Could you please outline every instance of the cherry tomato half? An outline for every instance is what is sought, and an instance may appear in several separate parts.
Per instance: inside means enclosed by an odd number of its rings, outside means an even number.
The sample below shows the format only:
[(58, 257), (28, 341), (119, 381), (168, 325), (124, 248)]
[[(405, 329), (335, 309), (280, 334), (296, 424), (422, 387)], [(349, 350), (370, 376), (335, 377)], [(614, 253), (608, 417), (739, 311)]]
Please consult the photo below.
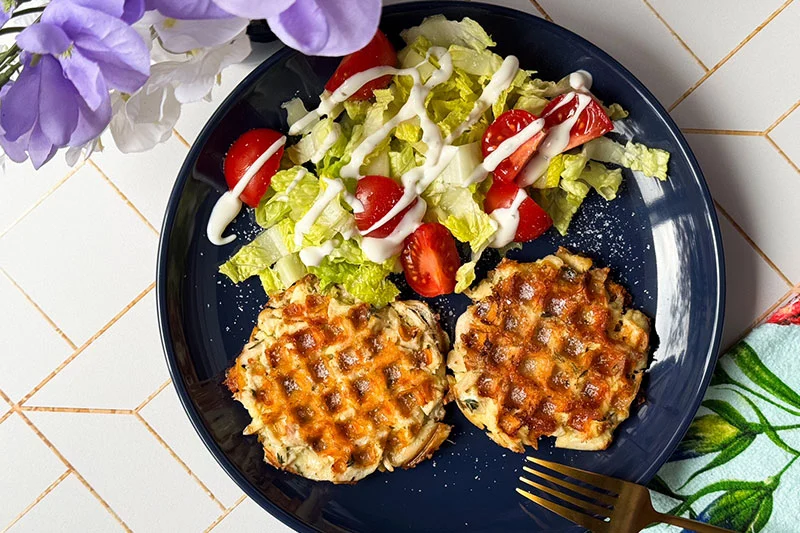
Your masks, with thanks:
[[(225, 157), (223, 165), (223, 171), (228, 187), (232, 190), (253, 163), (271, 146), (282, 137), (282, 133), (269, 129), (263, 128), (251, 130), (243, 134), (233, 143)], [(271, 157), (267, 161), (250, 181), (241, 194), (240, 199), (250, 207), (257, 207), (270, 184), (272, 176), (278, 171), (284, 150), (282, 145), (275, 154)]]
[[(364, 210), (354, 214), (359, 231), (364, 232), (386, 215), (397, 203), (403, 195), (404, 189), (393, 180), (385, 176), (372, 175), (361, 178), (358, 182), (355, 195), (363, 206)], [(410, 205), (402, 210), (395, 216), (378, 228), (366, 235), (375, 238), (384, 238), (391, 234), (408, 211), (417, 203), (416, 198)]]
[[(553, 225), (549, 215), (530, 197), (526, 197), (519, 206), (519, 222), (514, 239), (515, 242), (526, 242), (537, 238)], [(488, 213), (500, 208), (506, 208), (511, 206), (520, 188), (514, 184), (495, 180), (487, 193), (484, 203), (484, 210)]]
[[(356, 74), (377, 66), (397, 66), (398, 62), (396, 52), (386, 36), (382, 31), (378, 30), (374, 37), (364, 48), (344, 57), (338, 67), (325, 86), (326, 91), (333, 92), (348, 79)], [(387, 75), (371, 81), (365, 84), (349, 98), (353, 100), (366, 100), (372, 97), (374, 90), (385, 88), (391, 83), (392, 75)]]
[[(575, 125), (571, 128), (569, 142), (564, 151), (571, 149), (603, 135), (613, 129), (613, 124), (600, 104), (593, 99), (581, 113)], [(576, 112), (579, 102), (579, 98), (574, 98), (569, 102), (560, 107), (558, 105), (568, 95), (559, 95), (551, 101), (543, 111), (542, 115), (545, 119), (545, 127), (550, 128), (565, 121)]]
[(401, 261), (407, 282), (412, 289), (422, 296), (429, 297), (452, 293), (456, 285), (456, 273), (461, 263), (454, 238), (444, 226), (438, 223), (424, 223), (412, 234), (406, 238), (401, 256)]
[[(520, 131), (538, 118), (534, 115), (524, 110), (514, 109), (503, 113), (489, 126), (484, 134), (482, 142), (482, 151), (484, 158), (496, 149), (502, 142)], [(493, 173), (496, 180), (512, 183), (517, 175), (530, 159), (546, 135), (546, 128), (535, 135), (497, 166)]]

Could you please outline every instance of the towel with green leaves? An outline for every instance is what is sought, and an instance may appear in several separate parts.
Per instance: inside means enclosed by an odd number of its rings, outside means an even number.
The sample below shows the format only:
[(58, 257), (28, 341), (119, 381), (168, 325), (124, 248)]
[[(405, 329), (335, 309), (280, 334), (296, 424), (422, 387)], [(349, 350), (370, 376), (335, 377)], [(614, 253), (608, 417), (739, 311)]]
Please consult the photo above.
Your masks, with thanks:
[[(800, 408), (800, 295), (798, 295), (721, 357), (701, 407), (679, 447), (651, 483), (654, 506), (659, 510), (742, 532), (800, 532)], [(675, 531), (672, 526), (658, 525), (647, 531)]]

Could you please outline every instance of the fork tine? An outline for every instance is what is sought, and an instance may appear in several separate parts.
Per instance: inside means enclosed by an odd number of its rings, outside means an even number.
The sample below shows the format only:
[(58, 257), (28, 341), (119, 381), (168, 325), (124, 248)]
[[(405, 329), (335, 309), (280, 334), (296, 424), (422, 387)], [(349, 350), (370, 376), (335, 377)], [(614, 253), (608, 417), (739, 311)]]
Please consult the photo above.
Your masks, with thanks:
[(523, 477), (519, 477), (519, 480), (526, 484), (531, 486), (576, 506), (585, 512), (588, 512), (605, 517), (609, 517), (612, 513), (613, 509), (599, 506), (582, 499), (573, 497), (541, 484)]
[(608, 494), (592, 490), (575, 484), (563, 479), (558, 478), (537, 470), (532, 469), (526, 466), (523, 466), (523, 470), (529, 473), (544, 479), (572, 491), (609, 505), (614, 505), (616, 498)]
[(614, 493), (618, 495), (621, 491), (624, 481), (587, 471), (528, 456), (525, 458), (529, 461), (565, 475), (584, 482)]
[(546, 499), (536, 496), (526, 491), (516, 487), (517, 492), (524, 497), (553, 512), (579, 525), (589, 529), (595, 533), (604, 533), (609, 531), (607, 523), (589, 515), (575, 511)]

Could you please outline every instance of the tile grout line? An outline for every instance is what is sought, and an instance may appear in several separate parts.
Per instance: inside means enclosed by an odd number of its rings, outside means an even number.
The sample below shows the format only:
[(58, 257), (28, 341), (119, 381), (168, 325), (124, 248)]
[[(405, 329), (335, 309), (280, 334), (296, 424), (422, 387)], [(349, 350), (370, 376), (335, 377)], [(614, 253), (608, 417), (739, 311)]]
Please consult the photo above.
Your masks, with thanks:
[(133, 414), (157, 440), (183, 468), (186, 472), (206, 493), (219, 507), (223, 511), (225, 510), (225, 506), (213, 493), (205, 484), (178, 455), (147, 421), (146, 421), (139, 412)]
[(0, 533), (4, 533), (8, 531), (31, 510), (53, 490), (65, 479), (73, 472), (68, 467), (67, 470), (63, 473), (40, 494), (36, 497), (32, 503), (30, 504), (0, 531)]
[(714, 204), (716, 208), (740, 234), (766, 263), (771, 267), (788, 286), (793, 286), (793, 283), (761, 249), (744, 230), (722, 206), (714, 199)]
[(782, 304), (794, 293), (800, 292), (800, 285), (790, 289), (783, 295), (765, 311), (754, 320), (732, 343), (723, 349), (720, 350), (720, 353), (725, 353), (748, 335)]
[(65, 342), (69, 345), (72, 350), (76, 350), (77, 346), (52, 319), (32, 298), (1, 266), (0, 268), (0, 273), (8, 279), (8, 280), (23, 296), (39, 313)]
[(99, 167), (93, 160), (89, 159), (88, 162), (116, 192), (122, 199), (153, 232), (157, 235), (159, 235), (158, 231), (128, 198)]
[(782, 114), (769, 126), (765, 129), (763, 133), (767, 135), (773, 130), (791, 114), (796, 109), (800, 106), (800, 100), (796, 101), (789, 109)]
[(655, 16), (669, 31), (672, 35), (680, 44), (694, 59), (704, 71), (708, 72), (709, 68), (704, 63), (672, 27), (652, 5), (648, 0), (642, 0), (643, 2)]
[(689, 134), (703, 134), (720, 135), (743, 136), (764, 136), (763, 132), (752, 130), (735, 130), (715, 129), (693, 128), (680, 128), (682, 133)]
[(117, 521), (127, 532), (132, 533), (132, 531), (124, 521), (109, 505), (78, 471), (74, 467), (66, 458), (32, 422), (22, 411), (18, 410), (17, 413), (30, 428), (55, 455), (74, 473), (76, 477), (99, 502)]
[(179, 141), (184, 144), (186, 148), (191, 148), (191, 144), (176, 130), (178, 129), (173, 128), (172, 132)]
[(67, 407), (39, 406), (19, 406), (20, 410), (24, 412), (41, 412), (64, 413), (77, 413), (100, 414), (115, 414), (130, 415), (135, 413), (132, 409), (100, 408), (89, 408)]
[(9, 410), (0, 417), (0, 424), (10, 417), (14, 410), (14, 404), (12, 400), (0, 389), (0, 399), (4, 400), (8, 405)]
[(540, 12), (545, 19), (546, 20), (550, 22), (554, 22), (552, 18), (543, 8), (539, 3), (538, 0), (530, 0), (531, 4)]
[(800, 173), (800, 168), (783, 150), (770, 136), (769, 134), (765, 134), (764, 137), (787, 162), (793, 167), (796, 172)]
[(155, 282), (151, 282), (149, 286), (140, 293), (116, 315), (82, 345), (78, 348), (28, 393), (18, 402), (20, 406), (25, 403), (64, 368), (79, 355), (129, 311), (132, 307), (147, 295), (155, 286)]
[(228, 508), (210, 524), (208, 528), (204, 530), (204, 533), (208, 533), (216, 527), (220, 523), (247, 498), (246, 494), (242, 494), (242, 496), (232, 505)]
[(671, 112), (714, 73), (736, 54), (739, 50), (751, 40), (778, 15), (791, 4), (793, 0), (787, 0), (780, 7), (771, 14), (749, 34), (733, 49), (722, 59), (708, 70), (703, 76), (676, 100), (673, 104), (669, 106), (668, 111)]
[(48, 190), (14, 221), (6, 228), (0, 231), (0, 238), (1, 238), (10, 231), (33, 211), (37, 207), (66, 182), (70, 178), (73, 176), (84, 166), (85, 162), (82, 161), (74, 167), (69, 170), (65, 176), (56, 183)]
[(132, 414), (137, 414), (153, 400), (157, 396), (172, 382), (171, 379), (167, 379), (159, 388), (148, 396), (145, 400), (132, 410)]

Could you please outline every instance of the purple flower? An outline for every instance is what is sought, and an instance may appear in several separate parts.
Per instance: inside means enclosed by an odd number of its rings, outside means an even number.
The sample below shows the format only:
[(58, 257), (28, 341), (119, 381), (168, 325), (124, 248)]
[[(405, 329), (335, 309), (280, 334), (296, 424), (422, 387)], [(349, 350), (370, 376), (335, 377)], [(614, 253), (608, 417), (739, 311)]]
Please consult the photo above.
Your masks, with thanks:
[(10, 19), (16, 5), (13, 0), (0, 0), (0, 27), (4, 26), (6, 22)]
[[(79, 146), (98, 136), (109, 123), (111, 116), (109, 90), (114, 89), (131, 94), (143, 85), (149, 74), (149, 53), (145, 44), (134, 30), (119, 18), (124, 14), (125, 2), (110, 0), (99, 2), (95, 0), (54, 0), (44, 11), (40, 22), (27, 28), (17, 36), (17, 45), (25, 51), (19, 56), (24, 66), (17, 79), (0, 98), (0, 128), (3, 132), (1, 142), (11, 158), (18, 161), (21, 148), (27, 152), (35, 168), (39, 168), (63, 146)], [(86, 7), (91, 4), (98, 8)]]
[(273, 32), (287, 45), (309, 55), (339, 56), (358, 50), (369, 42), (377, 29), (381, 8), (381, 0), (146, 0), (148, 9), (155, 9), (166, 17), (185, 20), (202, 19), (218, 19), (236, 16), (246, 19), (266, 19)]

